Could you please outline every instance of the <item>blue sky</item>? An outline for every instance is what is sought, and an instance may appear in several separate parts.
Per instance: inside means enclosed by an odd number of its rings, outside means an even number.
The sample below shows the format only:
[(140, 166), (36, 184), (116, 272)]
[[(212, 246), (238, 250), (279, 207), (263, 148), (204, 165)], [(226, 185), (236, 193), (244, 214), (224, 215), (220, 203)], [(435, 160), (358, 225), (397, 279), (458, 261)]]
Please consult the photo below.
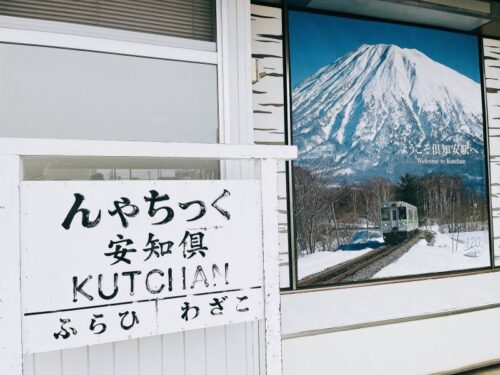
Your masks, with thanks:
[(362, 20), (303, 12), (291, 11), (289, 18), (292, 85), (296, 85), (319, 69), (363, 44), (394, 44), (403, 48), (413, 48), (417, 49), (431, 58), (467, 76), (477, 82), (480, 81), (479, 63), (477, 38), (474, 36), (425, 28), (404, 25)]

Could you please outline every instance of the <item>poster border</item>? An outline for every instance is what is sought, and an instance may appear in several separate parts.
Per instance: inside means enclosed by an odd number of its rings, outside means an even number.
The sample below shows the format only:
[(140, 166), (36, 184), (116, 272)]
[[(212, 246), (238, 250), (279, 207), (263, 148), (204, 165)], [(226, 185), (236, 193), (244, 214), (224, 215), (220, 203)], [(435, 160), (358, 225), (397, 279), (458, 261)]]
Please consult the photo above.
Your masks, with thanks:
[(291, 129), (292, 120), (291, 109), (291, 77), (292, 65), (290, 60), (289, 23), (289, 12), (292, 11), (347, 18), (356, 20), (371, 21), (398, 25), (411, 26), (423, 29), (450, 32), (464, 35), (475, 36), (478, 49), (478, 65), (480, 73), (481, 98), (483, 121), (483, 149), (484, 153), (486, 193), (488, 224), (488, 230), (490, 261), (489, 266), (476, 268), (426, 273), (349, 282), (306, 286), (298, 286), (298, 262), (296, 254), (296, 220), (293, 208), (293, 200), (295, 193), (295, 187), (293, 183), (293, 161), (287, 162), (288, 201), (289, 211), (289, 254), (290, 264), (295, 269), (290, 268), (290, 282), (291, 288), (285, 288), (281, 290), (291, 292), (309, 290), (318, 290), (365, 286), (449, 277), (462, 276), (474, 274), (500, 271), (500, 266), (495, 266), (494, 251), (492, 209), (490, 176), (488, 119), (486, 90), (484, 70), (484, 63), (483, 36), (474, 31), (456, 30), (439, 26), (427, 25), (411, 22), (389, 20), (381, 18), (328, 10), (312, 9), (304, 7), (289, 5), (287, 0), (284, 0), (282, 6), (274, 5), (282, 8), (284, 26), (283, 31), (285, 52), (283, 56), (285, 79), (285, 104), (286, 108), (285, 121), (285, 133), (289, 142), (293, 146), (293, 135)]

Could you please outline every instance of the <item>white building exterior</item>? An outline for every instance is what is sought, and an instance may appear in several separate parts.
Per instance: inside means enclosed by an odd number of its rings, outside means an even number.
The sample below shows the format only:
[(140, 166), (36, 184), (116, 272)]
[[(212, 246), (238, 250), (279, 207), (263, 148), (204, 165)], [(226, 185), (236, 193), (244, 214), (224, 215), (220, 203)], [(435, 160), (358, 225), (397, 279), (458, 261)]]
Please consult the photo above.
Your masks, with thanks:
[[(295, 256), (288, 256), (292, 250), (290, 181), (286, 161), (296, 158), (287, 127), (290, 122), (287, 65), (283, 60), (283, 43), (258, 42), (258, 34), (283, 35), (287, 6), (259, 3), (251, 4), (249, 0), (214, 0), (216, 37), (207, 41), (70, 22), (5, 15), (0, 16), (0, 122), (0, 176), (0, 337), (0, 375), (120, 375), (279, 374), (293, 375), (314, 374), (426, 374), (459, 372), (500, 362), (500, 273), (495, 269), (359, 284), (298, 289)], [(266, 212), (262, 222), (275, 232), (263, 231), (264, 256), (266, 319), (184, 331), (59, 350), (25, 354), (22, 341), (21, 242), (19, 187), (22, 181), (39, 179), (43, 171), (46, 180), (90, 180), (93, 174), (110, 172), (113, 179), (159, 179), (260, 180)], [(68, 74), (80, 58), (83, 65), (96, 63), (95, 70), (81, 70), (95, 75), (104, 87), (85, 86), (89, 76), (75, 74), (75, 82), (89, 92), (95, 88), (97, 100), (83, 97), (76, 90), (70, 94), (91, 104), (82, 108), (75, 122), (83, 124), (102, 115), (111, 128), (103, 131), (101, 123), (78, 134), (78, 124), (68, 130), (62, 128), (72, 112), (46, 117), (56, 122), (38, 128), (18, 101), (33, 88), (29, 101), (42, 112), (66, 106), (64, 90), (44, 102), (46, 92), (73, 82), (22, 82), (22, 71), (16, 73), (19, 61), (34, 65), (32, 75), (41, 74), (36, 67), (50, 67), (50, 60), (69, 63), (65, 68), (56, 66), (49, 74)], [(499, 39), (482, 38), (488, 126), (488, 153), (494, 250), (499, 249), (500, 225), (498, 190), (500, 175), (499, 111), (500, 97)], [(127, 87), (119, 85), (120, 75), (107, 82), (108, 74), (99, 75), (99, 71), (111, 72), (132, 59), (152, 72), (168, 70), (165, 82), (174, 82), (168, 89), (155, 87), (151, 96), (165, 95), (170, 102), (144, 108), (127, 101)], [(166, 126), (165, 117), (181, 122), (176, 106), (193, 113), (187, 123), (163, 131), (156, 125)], [(453, 28), (455, 20), (470, 16), (470, 25), (481, 10), (461, 10), (442, 27)], [(122, 76), (137, 74), (137, 82), (160, 83), (162, 78), (147, 77), (125, 67)], [(34, 49), (54, 50), (55, 56), (39, 55)], [(111, 116), (124, 103), (124, 118)], [(99, 107), (106, 95), (119, 98)], [(340, 11), (355, 12), (343, 2), (339, 2)], [(190, 86), (184, 92), (176, 87), (187, 81)], [(200, 95), (189, 103), (190, 89)], [(187, 129), (205, 120), (209, 126)], [(9, 96), (14, 87), (22, 87), (17, 95)], [(384, 18), (377, 8), (369, 15)], [(428, 19), (439, 26), (440, 17)], [(116, 93), (104, 86), (115, 84)], [(9, 81), (9, 71), (19, 75)], [(93, 104), (102, 114), (93, 115)], [(23, 1), (8, 1), (14, 7)], [(401, 10), (398, 20), (416, 22), (403, 18)], [(490, 2), (476, 1), (480, 7)], [(165, 167), (159, 160), (169, 159)], [(63, 60), (69, 50), (71, 59)], [(135, 113), (140, 117), (127, 121)], [(431, 14), (444, 9), (430, 9)], [(210, 160), (216, 163), (198, 165)], [(278, 279), (282, 290), (279, 298)]]

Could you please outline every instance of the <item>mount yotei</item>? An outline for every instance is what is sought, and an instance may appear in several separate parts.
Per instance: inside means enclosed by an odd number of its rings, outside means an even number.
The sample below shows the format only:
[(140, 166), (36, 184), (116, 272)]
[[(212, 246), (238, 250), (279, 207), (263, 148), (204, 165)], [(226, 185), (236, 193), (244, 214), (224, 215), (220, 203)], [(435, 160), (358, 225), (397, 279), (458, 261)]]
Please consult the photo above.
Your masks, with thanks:
[(311, 171), (329, 183), (356, 182), (373, 177), (385, 177), (394, 182), (406, 173), (421, 175), (432, 172), (451, 174), (458, 173), (471, 185), (480, 184), (484, 176), (483, 120), (480, 84), (450, 68), (431, 59), (416, 49), (404, 49), (394, 45), (379, 44), (375, 45), (363, 45), (319, 70), (296, 86), (292, 92), (293, 139), (299, 150), (299, 165)]

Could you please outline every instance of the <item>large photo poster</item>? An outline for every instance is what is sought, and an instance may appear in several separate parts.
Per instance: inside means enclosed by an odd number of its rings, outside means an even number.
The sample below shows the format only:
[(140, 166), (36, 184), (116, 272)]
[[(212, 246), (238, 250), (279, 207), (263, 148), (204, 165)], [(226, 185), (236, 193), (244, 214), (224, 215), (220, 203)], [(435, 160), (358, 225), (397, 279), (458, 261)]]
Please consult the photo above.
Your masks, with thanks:
[(490, 267), (489, 221), (481, 79), (478, 39), (472, 35), (398, 24), (294, 11), (290, 15), (290, 58), (292, 89), (292, 140), (299, 150), (299, 157), (293, 168), (297, 261), (299, 286), (359, 281)]

